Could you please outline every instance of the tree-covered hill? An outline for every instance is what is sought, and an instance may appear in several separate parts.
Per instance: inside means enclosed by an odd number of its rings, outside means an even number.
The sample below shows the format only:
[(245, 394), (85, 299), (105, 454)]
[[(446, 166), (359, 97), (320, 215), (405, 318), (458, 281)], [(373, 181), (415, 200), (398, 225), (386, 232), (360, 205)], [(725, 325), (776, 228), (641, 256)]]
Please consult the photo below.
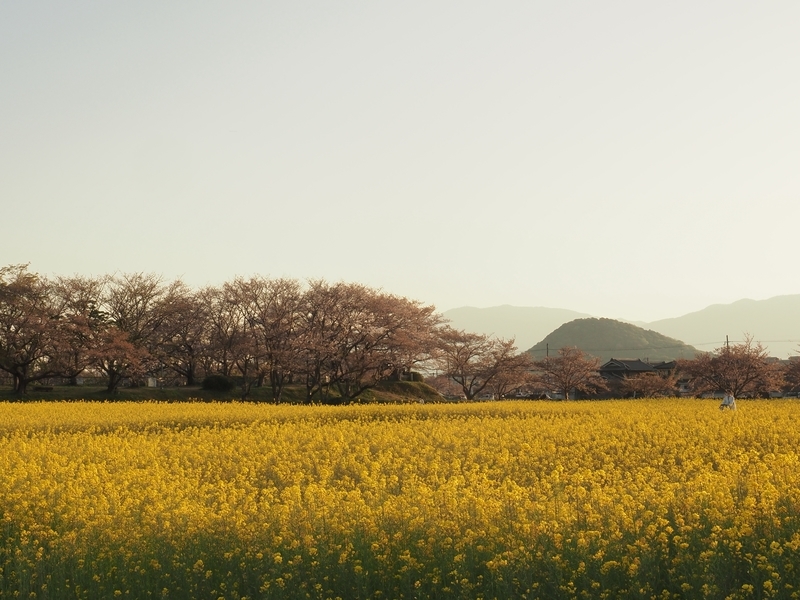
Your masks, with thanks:
[(527, 351), (536, 359), (544, 358), (548, 351), (554, 356), (560, 347), (574, 346), (604, 361), (614, 358), (646, 359), (653, 362), (683, 358), (693, 358), (698, 350), (681, 341), (628, 323), (606, 318), (584, 318), (567, 322), (550, 333), (541, 341)]

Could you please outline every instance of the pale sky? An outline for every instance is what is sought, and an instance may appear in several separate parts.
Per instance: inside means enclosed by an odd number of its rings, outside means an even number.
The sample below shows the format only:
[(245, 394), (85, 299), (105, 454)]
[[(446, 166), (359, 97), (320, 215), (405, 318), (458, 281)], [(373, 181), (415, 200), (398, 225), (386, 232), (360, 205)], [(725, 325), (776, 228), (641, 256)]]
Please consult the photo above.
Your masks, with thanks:
[(0, 264), (30, 263), (32, 271), (56, 275), (149, 271), (198, 287), (252, 274), (354, 281), (436, 305), (438, 309), (506, 304), (566, 308), (601, 316), (650, 321), (684, 314), (716, 303), (800, 293), (800, 2), (589, 2), (301, 2), (44, 2), (13, 0), (0, 3)]

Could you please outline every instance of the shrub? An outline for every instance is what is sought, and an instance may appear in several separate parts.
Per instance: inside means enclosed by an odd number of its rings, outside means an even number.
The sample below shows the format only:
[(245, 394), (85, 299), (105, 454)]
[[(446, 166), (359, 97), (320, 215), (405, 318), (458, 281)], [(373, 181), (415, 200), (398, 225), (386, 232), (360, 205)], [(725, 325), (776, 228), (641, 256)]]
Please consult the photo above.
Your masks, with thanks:
[(227, 392), (232, 390), (235, 386), (235, 382), (226, 376), (217, 374), (208, 376), (203, 380), (202, 389), (206, 390)]

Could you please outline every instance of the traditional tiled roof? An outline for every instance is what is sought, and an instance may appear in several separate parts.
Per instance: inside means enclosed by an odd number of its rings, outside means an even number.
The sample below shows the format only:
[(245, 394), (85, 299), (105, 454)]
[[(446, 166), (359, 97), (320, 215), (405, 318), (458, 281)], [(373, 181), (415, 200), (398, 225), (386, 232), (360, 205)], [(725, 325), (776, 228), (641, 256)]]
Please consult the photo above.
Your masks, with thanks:
[(671, 370), (676, 368), (678, 362), (674, 361), (665, 361), (652, 365), (654, 369), (659, 370)]
[(613, 358), (598, 368), (601, 371), (615, 371), (638, 372), (648, 372), (654, 370), (654, 366), (639, 359), (615, 359)]

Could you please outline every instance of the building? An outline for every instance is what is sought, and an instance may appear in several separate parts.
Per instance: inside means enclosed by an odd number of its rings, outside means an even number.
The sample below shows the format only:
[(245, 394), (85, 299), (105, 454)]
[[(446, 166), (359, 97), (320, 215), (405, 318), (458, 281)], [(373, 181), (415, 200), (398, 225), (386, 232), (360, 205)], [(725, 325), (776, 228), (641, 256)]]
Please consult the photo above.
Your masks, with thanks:
[[(607, 383), (612, 395), (622, 395), (626, 391), (636, 396), (637, 392), (644, 393), (663, 394), (676, 393), (683, 395), (689, 392), (688, 380), (675, 380), (671, 378), (676, 375), (677, 361), (662, 361), (654, 364), (640, 359), (617, 359), (613, 358), (599, 367), (598, 372), (603, 376)], [(652, 377), (658, 377), (664, 380), (673, 380), (663, 390), (661, 385), (633, 385), (632, 379), (639, 379), (641, 384), (648, 380), (650, 384), (659, 382)]]

